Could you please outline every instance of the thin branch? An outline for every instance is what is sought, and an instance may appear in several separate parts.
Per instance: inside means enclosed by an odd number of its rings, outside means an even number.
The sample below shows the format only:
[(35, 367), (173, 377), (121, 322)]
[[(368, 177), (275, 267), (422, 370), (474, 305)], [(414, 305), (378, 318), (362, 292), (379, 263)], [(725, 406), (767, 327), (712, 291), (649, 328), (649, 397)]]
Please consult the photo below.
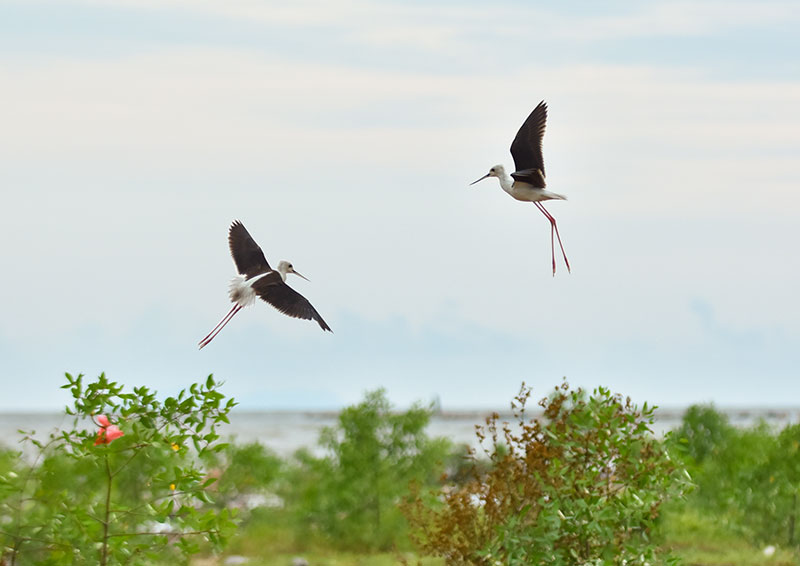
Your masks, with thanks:
[(111, 470), (107, 452), (105, 455), (105, 459), (107, 478), (107, 485), (105, 505), (105, 519), (103, 522), (103, 533), (101, 559), (101, 566), (106, 566), (108, 555), (108, 543), (109, 533), (108, 535), (110, 516), (110, 506), (112, 482), (113, 475)]
[(211, 530), (193, 531), (181, 531), (159, 532), (147, 532), (125, 533), (117, 533), (108, 535), (108, 538), (117, 537), (147, 536), (180, 536), (201, 535), (216, 532), (218, 531), (212, 529)]
[(69, 548), (73, 548), (73, 546), (69, 544), (61, 543), (33, 537), (21, 536), (15, 535), (4, 530), (0, 530), (0, 535), (4, 535), (9, 537), (16, 541), (27, 542), (37, 542), (42, 543), (49, 546), (53, 546)]

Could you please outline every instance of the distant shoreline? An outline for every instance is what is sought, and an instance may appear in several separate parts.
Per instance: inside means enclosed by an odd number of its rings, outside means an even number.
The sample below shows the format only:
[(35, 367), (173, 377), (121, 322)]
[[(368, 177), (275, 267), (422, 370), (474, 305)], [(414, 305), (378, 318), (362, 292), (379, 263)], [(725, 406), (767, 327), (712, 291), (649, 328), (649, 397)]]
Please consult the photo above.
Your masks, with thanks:
[[(282, 456), (289, 456), (302, 447), (319, 453), (318, 439), (322, 428), (336, 424), (339, 410), (272, 410), (234, 409), (231, 414), (231, 424), (221, 426), (219, 431), (222, 437), (240, 443), (260, 442)], [(20, 449), (21, 429), (26, 431), (35, 430), (37, 438), (42, 438), (62, 426), (70, 425), (73, 417), (57, 412), (14, 411), (10, 412), (0, 412), (0, 446), (12, 449)], [(474, 426), (484, 424), (487, 417), (494, 412), (490, 409), (458, 409), (434, 412), (427, 430), (430, 437), (446, 437), (456, 444), (464, 444), (477, 449), (478, 443)], [(732, 425), (742, 427), (750, 426), (762, 420), (772, 426), (781, 427), (800, 422), (800, 407), (740, 407), (714, 407), (720, 412), (726, 415)], [(653, 431), (656, 435), (662, 435), (679, 426), (687, 407), (668, 407), (656, 409)], [(513, 412), (506, 410), (497, 411), (500, 421), (514, 422)], [(538, 411), (525, 411), (528, 418), (538, 417), (542, 413)], [(87, 420), (87, 427), (93, 426)]]

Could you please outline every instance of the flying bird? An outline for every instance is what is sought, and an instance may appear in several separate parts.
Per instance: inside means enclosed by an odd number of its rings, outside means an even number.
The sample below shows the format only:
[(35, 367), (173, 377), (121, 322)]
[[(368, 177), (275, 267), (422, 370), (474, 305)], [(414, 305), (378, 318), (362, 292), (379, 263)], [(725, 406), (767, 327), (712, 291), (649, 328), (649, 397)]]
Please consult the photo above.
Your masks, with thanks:
[(570, 266), (565, 253), (554, 217), (545, 209), (541, 201), (554, 199), (559, 200), (566, 200), (566, 196), (545, 190), (545, 171), (542, 153), (542, 140), (545, 130), (547, 114), (547, 104), (542, 100), (521, 126), (510, 148), (514, 161), (516, 170), (508, 177), (503, 165), (494, 165), (487, 174), (470, 184), (470, 186), (488, 177), (497, 177), (503, 190), (516, 200), (531, 202), (547, 217), (551, 226), (551, 251), (553, 276), (556, 270), (553, 233), (557, 237), (567, 269), (570, 271)]
[(200, 349), (208, 345), (224, 327), (241, 309), (254, 303), (257, 297), (262, 299), (286, 315), (296, 318), (316, 321), (323, 330), (333, 332), (309, 301), (285, 283), (288, 274), (294, 274), (308, 281), (308, 279), (296, 271), (290, 262), (284, 261), (279, 262), (276, 269), (271, 268), (258, 244), (252, 238), (242, 223), (236, 219), (229, 229), (229, 245), (231, 254), (239, 274), (231, 281), (229, 293), (230, 299), (234, 304), (228, 313), (207, 336), (198, 343)]

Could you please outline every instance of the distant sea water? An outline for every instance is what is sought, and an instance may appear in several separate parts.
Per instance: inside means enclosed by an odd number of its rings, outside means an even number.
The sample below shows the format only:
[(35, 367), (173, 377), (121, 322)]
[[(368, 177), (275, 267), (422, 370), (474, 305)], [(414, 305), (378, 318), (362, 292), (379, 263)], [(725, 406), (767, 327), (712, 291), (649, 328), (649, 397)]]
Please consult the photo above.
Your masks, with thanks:
[[(334, 411), (235, 411), (230, 414), (231, 425), (222, 425), (220, 432), (223, 438), (240, 443), (259, 442), (285, 457), (304, 447), (317, 454), (321, 452), (317, 440), (323, 427), (336, 425), (338, 413)], [(0, 413), (0, 445), (10, 448), (20, 448), (19, 442), (21, 437), (17, 430), (36, 431), (35, 438), (44, 439), (53, 431), (71, 424), (72, 420), (59, 413)], [(440, 436), (449, 438), (453, 443), (478, 447), (475, 431), (475, 425), (484, 423), (491, 410), (465, 410), (461, 411), (442, 411), (434, 414), (427, 429), (428, 435), (432, 437)], [(794, 408), (716, 408), (728, 416), (731, 423), (736, 426), (750, 426), (762, 420), (777, 428), (800, 422), (800, 407)], [(685, 409), (657, 409), (653, 432), (660, 435), (679, 426)], [(502, 421), (513, 421), (513, 414), (498, 411)]]

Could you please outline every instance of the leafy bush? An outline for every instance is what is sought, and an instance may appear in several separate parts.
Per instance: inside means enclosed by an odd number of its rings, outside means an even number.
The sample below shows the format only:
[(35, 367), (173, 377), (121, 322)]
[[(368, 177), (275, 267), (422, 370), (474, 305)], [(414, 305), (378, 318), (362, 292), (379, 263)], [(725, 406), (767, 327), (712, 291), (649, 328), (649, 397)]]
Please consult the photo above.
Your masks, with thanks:
[(711, 516), (730, 533), (758, 543), (797, 545), (798, 494), (800, 494), (800, 425), (789, 425), (778, 433), (764, 423), (741, 429), (728, 425), (726, 418), (711, 407), (693, 406), (685, 413), (681, 427), (672, 438), (683, 451), (698, 487), (686, 504)]
[(524, 386), (511, 405), (517, 423), (500, 423), (496, 413), (476, 432), (492, 465), (488, 472), (482, 474), (476, 454), (469, 454), (477, 470), (471, 482), (443, 489), (429, 497), (419, 494), (404, 507), (413, 528), (412, 534), (425, 551), (445, 558), (447, 565), (525, 565), (534, 564), (565, 565), (597, 563), (640, 564), (654, 561), (655, 546), (648, 537), (663, 500), (681, 494), (687, 483), (685, 472), (674, 464), (664, 447), (652, 434), (653, 408), (646, 405), (640, 410), (628, 400), (599, 387), (588, 397), (582, 390), (570, 390), (566, 382), (540, 403), (543, 417), (528, 419), (525, 413), (531, 390)]
[[(765, 496), (757, 499), (751, 507), (756, 511), (767, 512), (777, 520), (761, 523), (760, 528), (761, 539), (785, 543), (789, 545), (797, 545), (798, 496), (800, 492), (800, 425), (791, 425), (784, 428), (778, 436), (775, 447), (765, 465), (758, 475), (763, 485), (769, 489)], [(785, 532), (785, 538), (780, 534)]]
[(681, 426), (672, 434), (672, 440), (678, 444), (689, 458), (692, 464), (702, 464), (708, 457), (717, 455), (735, 435), (735, 428), (729, 424), (727, 416), (715, 410), (713, 406), (703, 405), (691, 405), (683, 415)]
[(407, 528), (406, 523), (396, 505), (409, 491), (409, 483), (414, 481), (426, 486), (435, 481), (442, 471), (441, 463), (447, 456), (448, 442), (443, 439), (429, 439), (425, 433), (432, 411), (417, 405), (402, 413), (393, 412), (383, 389), (366, 393), (364, 401), (341, 412), (336, 426), (324, 429), (320, 436), (320, 443), (328, 455), (318, 459), (305, 450), (298, 453), (299, 463), (292, 498), (301, 524), (307, 531), (320, 532), (338, 547), (364, 550), (387, 549), (403, 542)]
[(252, 495), (260, 495), (272, 487), (281, 476), (284, 463), (272, 450), (257, 442), (251, 442), (243, 445), (232, 444), (226, 445), (224, 449), (210, 455), (206, 459), (209, 464), (214, 467), (214, 473), (219, 476), (219, 480), (213, 487), (219, 495), (217, 503), (221, 506), (229, 505), (238, 506), (244, 505), (240, 499)]
[[(149, 564), (179, 551), (186, 555), (199, 551), (198, 538), (220, 548), (233, 527), (231, 514), (211, 508), (208, 488), (215, 480), (198, 467), (197, 455), (225, 447), (217, 442), (216, 425), (228, 421), (227, 415), (235, 401), (226, 401), (210, 375), (204, 385), (194, 384), (176, 396), (157, 401), (156, 393), (143, 386), (124, 393), (122, 386), (101, 375), (96, 382), (85, 384), (82, 376), (67, 375), (67, 385), (73, 397), (73, 405), (65, 410), (72, 417), (72, 427), (52, 434), (45, 443), (28, 434), (24, 438), (35, 448), (36, 458), (31, 464), (20, 461), (0, 477), (0, 516), (5, 517), (0, 531), (1, 557), (11, 564)], [(85, 429), (90, 421), (94, 430)]]

